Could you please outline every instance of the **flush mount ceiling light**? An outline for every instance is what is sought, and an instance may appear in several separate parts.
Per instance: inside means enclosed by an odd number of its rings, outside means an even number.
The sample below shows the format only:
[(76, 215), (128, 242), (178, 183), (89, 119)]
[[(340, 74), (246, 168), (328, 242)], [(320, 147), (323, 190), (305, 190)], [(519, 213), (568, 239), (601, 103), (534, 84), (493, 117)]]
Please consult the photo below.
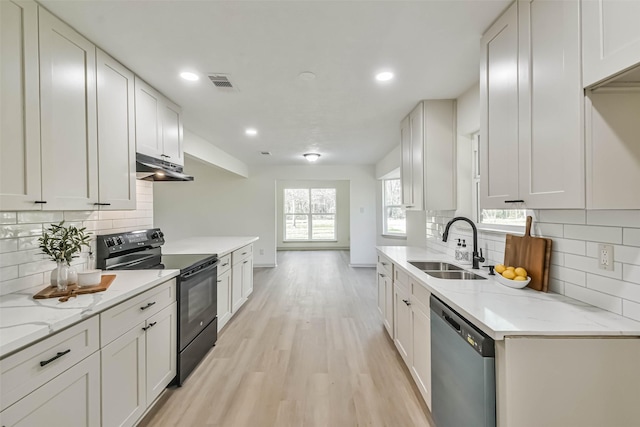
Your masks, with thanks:
[(392, 72), (386, 71), (387, 72), (382, 72), (378, 73), (375, 77), (377, 81), (381, 82), (385, 82), (390, 80), (393, 79), (394, 75)]
[(308, 71), (303, 71), (305, 72), (301, 72), (298, 76), (299, 79), (305, 81), (310, 81), (315, 79), (316, 78), (316, 74), (312, 72)]
[(256, 129), (252, 128), (248, 128), (245, 130), (245, 134), (250, 136), (254, 136), (258, 133)]
[(313, 162), (314, 162), (318, 160), (320, 156), (320, 154), (316, 153), (307, 153), (302, 155), (308, 160), (306, 161)]
[(181, 74), (180, 72), (181, 79), (182, 78), (188, 81), (195, 81), (199, 80), (199, 76), (197, 74), (190, 72), (182, 72)]

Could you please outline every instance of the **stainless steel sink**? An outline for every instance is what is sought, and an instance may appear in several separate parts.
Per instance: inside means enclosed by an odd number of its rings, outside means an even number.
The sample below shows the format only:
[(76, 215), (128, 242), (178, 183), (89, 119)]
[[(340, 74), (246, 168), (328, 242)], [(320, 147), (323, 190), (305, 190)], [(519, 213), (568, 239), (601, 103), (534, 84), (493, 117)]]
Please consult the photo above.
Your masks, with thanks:
[(459, 280), (486, 280), (486, 278), (468, 271), (426, 271), (426, 275), (427, 274), (433, 277), (442, 279)]
[(411, 261), (408, 263), (419, 269), (426, 272), (431, 271), (462, 271), (463, 268), (445, 262), (427, 261)]

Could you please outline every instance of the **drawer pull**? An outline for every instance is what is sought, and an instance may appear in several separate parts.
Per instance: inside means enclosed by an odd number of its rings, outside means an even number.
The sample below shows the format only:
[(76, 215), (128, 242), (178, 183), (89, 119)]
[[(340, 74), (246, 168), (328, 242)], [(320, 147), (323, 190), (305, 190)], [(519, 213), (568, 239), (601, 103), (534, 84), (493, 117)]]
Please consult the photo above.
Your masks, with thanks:
[(248, 261), (244, 261), (243, 264), (249, 263), (248, 262)]
[(384, 266), (389, 265), (385, 262), (381, 262), (382, 265)]
[(221, 280), (217, 280), (217, 283), (221, 283), (223, 281)]
[(140, 307), (140, 310), (145, 310), (156, 304), (156, 302), (149, 302), (146, 306)]
[(66, 351), (61, 352), (57, 352), (57, 354), (51, 358), (45, 361), (41, 361), (40, 364), (41, 367), (43, 367), (52, 362), (71, 352), (71, 349), (67, 349)]
[(248, 252), (243, 252), (242, 255), (246, 255), (247, 253)]
[(46, 201), (36, 201), (33, 203), (38, 204), (45, 204), (48, 202)]
[(524, 200), (506, 200), (503, 202), (508, 203), (524, 203)]
[(229, 265), (229, 263), (227, 262), (221, 265), (223, 267)]
[(379, 276), (384, 278), (385, 277), (387, 276), (383, 275), (385, 274), (379, 273)]
[(411, 304), (409, 300), (405, 299), (401, 300), (408, 306), (412, 305)]
[(141, 328), (145, 331), (146, 331), (151, 328), (155, 325), (157, 324), (157, 322), (153, 322), (151, 323), (146, 327)]

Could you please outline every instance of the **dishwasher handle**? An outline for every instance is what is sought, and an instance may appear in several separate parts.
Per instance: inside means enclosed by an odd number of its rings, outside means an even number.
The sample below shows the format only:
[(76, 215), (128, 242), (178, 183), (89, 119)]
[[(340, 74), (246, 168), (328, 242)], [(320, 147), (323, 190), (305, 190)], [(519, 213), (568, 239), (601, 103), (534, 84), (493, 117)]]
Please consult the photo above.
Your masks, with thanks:
[(443, 311), (442, 314), (442, 316), (446, 322), (450, 325), (459, 333), (461, 332), (461, 328), (459, 323), (456, 322), (453, 318), (449, 316)]

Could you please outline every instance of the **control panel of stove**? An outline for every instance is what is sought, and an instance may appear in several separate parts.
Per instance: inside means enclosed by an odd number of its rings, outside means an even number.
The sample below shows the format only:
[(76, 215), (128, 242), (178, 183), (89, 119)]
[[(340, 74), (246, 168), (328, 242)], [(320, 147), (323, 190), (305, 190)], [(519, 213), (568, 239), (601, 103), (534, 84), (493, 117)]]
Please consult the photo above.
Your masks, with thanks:
[(164, 242), (164, 233), (159, 229), (144, 230), (97, 236), (97, 246), (98, 256), (109, 254), (110, 255), (118, 253), (125, 252), (142, 247), (160, 247)]

